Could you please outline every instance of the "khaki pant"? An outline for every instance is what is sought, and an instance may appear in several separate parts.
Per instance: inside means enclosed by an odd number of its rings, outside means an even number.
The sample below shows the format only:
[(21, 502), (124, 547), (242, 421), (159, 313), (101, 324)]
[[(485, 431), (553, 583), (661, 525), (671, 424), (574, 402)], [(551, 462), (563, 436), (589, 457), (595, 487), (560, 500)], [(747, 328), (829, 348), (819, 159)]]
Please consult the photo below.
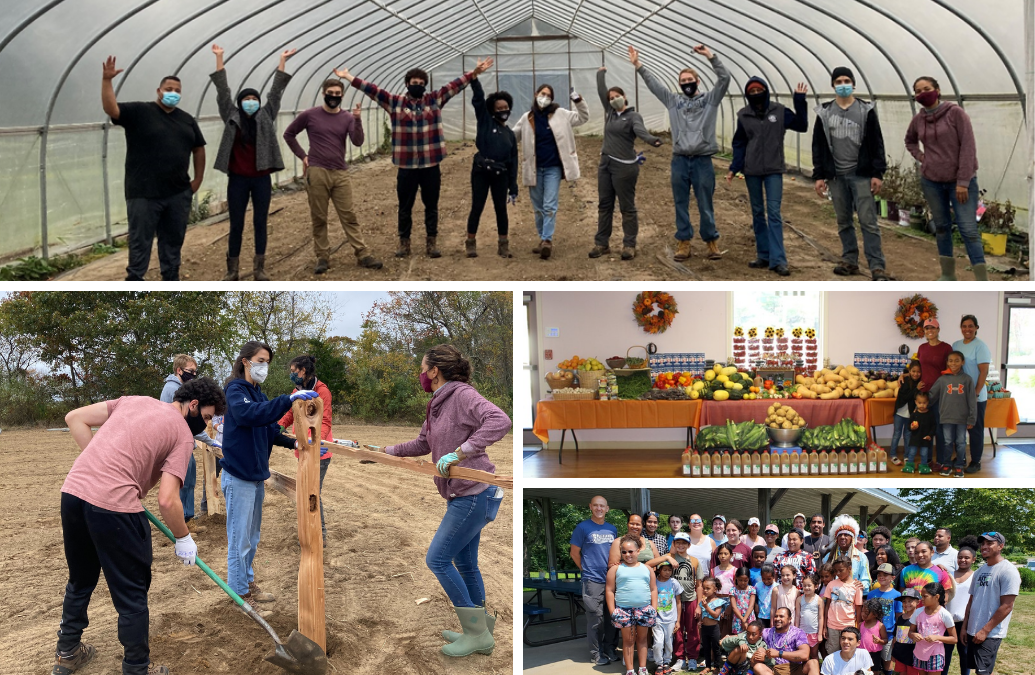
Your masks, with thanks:
[(345, 235), (357, 258), (362, 258), (368, 254), (368, 250), (362, 238), (357, 218), (353, 210), (351, 179), (346, 170), (330, 170), (317, 167), (310, 167), (307, 172), (308, 196), (312, 222), (315, 255), (320, 259), (328, 259), (330, 255), (327, 222), (329, 200), (333, 203)]

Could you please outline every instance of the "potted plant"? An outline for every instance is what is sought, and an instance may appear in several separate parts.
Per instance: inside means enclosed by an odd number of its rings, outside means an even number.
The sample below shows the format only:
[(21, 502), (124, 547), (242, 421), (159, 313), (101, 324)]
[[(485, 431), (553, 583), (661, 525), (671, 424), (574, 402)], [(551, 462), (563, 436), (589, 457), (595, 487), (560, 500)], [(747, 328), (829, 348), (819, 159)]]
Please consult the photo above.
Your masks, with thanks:
[(899, 210), (900, 190), (902, 183), (902, 171), (900, 166), (889, 159), (887, 167), (883, 177), (883, 181), (880, 193), (880, 197), (887, 202), (887, 211), (886, 216), (889, 220), (899, 222)]
[(981, 236), (985, 252), (994, 255), (1005, 255), (1008, 236), (1012, 231), (1016, 216), (1016, 212), (1009, 199), (1005, 204), (994, 202), (985, 202), (985, 210), (980, 219)]
[(909, 210), (909, 225), (923, 232), (928, 232), (928, 224), (926, 214), (926, 202), (921, 185), (920, 173), (915, 166), (906, 168), (901, 171), (901, 183), (899, 187), (899, 201), (898, 205), (900, 210)]

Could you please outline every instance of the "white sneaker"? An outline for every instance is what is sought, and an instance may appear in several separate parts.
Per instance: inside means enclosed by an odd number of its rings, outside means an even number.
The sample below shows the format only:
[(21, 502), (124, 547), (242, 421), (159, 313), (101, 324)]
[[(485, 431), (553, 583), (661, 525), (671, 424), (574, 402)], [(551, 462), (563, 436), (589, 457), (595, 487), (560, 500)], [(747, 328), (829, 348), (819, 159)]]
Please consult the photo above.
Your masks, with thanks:
[(638, 672), (637, 675), (649, 675), (647, 670), (646, 667), (640, 667)]
[(673, 671), (681, 671), (683, 668), (684, 662), (682, 659), (678, 659), (672, 666)]

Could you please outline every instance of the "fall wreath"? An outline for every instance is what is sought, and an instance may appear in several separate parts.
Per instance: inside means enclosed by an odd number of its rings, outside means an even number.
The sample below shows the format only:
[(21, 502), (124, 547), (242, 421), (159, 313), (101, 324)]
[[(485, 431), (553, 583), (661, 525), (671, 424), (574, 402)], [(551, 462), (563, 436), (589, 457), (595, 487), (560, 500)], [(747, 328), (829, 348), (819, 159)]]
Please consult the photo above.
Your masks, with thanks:
[(662, 292), (648, 292), (637, 294), (633, 307), (633, 312), (637, 323), (646, 332), (651, 334), (664, 333), (671, 325), (675, 316), (678, 312), (676, 302), (670, 294)]
[(895, 322), (902, 334), (910, 338), (919, 339), (924, 337), (923, 323), (927, 320), (936, 318), (938, 309), (930, 300), (918, 293), (910, 297), (899, 299), (895, 313)]

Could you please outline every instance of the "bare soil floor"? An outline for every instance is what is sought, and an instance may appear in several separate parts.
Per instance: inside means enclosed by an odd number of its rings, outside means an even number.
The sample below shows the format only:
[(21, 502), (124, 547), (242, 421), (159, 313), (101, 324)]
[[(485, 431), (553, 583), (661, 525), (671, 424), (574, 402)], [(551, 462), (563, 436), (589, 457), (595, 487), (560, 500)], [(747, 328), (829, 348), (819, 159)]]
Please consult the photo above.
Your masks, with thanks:
[[(490, 610), (499, 610), (494, 653), (452, 660), (440, 653), (442, 629), (459, 630), (447, 597), (423, 559), (446, 506), (428, 476), (338, 456), (332, 460), (323, 489), (329, 539), (324, 552), (329, 673), (408, 673), (511, 674), (513, 661), (512, 562), (513, 493), (507, 495), (496, 521), (482, 532), (480, 560)], [(5, 428), (0, 439), (0, 483), (3, 487), (0, 515), (0, 631), (5, 646), (0, 651), (0, 673), (41, 675), (51, 671), (67, 571), (64, 558), (59, 506), (62, 481), (79, 452), (68, 433)], [(186, 568), (175, 559), (171, 543), (153, 527), (153, 580), (149, 596), (151, 658), (176, 673), (253, 673), (271, 675), (285, 671), (262, 660), (273, 641), (198, 568)], [(294, 504), (277, 492), (267, 490), (259, 549), (254, 564), (257, 582), (277, 600), (257, 607), (272, 610), (269, 623), (284, 639), (297, 624), (297, 576), (299, 552)], [(90, 604), (90, 622), (83, 639), (97, 647), (97, 657), (79, 673), (93, 675), (121, 672), (122, 649), (117, 639), (116, 616), (103, 575)], [(223, 578), (226, 572), (225, 516), (199, 517), (207, 531), (195, 535), (201, 557)], [(362, 427), (347, 425), (336, 428), (336, 436), (384, 446), (415, 438), (419, 430), (405, 427)], [(511, 434), (489, 449), (499, 474), (513, 475), (513, 443)], [(293, 477), (296, 464), (290, 453), (278, 448), (273, 457), (272, 467)], [(152, 490), (144, 504), (157, 515), (157, 490)], [(201, 465), (196, 501), (201, 500)], [(419, 598), (431, 598), (417, 607)]]
[[(601, 145), (601, 137), (579, 137), (577, 141), (583, 179), (562, 186), (553, 257), (545, 262), (530, 252), (538, 241), (527, 189), (522, 189), (517, 206), (509, 207), (512, 259), (502, 260), (496, 254), (496, 230), (491, 201), (481, 219), (478, 258), (467, 259), (463, 248), (470, 205), (470, 168), (475, 149), (472, 142), (450, 144), (450, 154), (442, 165), (439, 244), (443, 257), (432, 260), (424, 255), (423, 208), (419, 200), (414, 212), (413, 257), (393, 258), (397, 240), (396, 170), (386, 157), (353, 166), (355, 208), (366, 242), (386, 265), (378, 272), (359, 268), (347, 243), (332, 256), (330, 272), (317, 278), (311, 273), (314, 265), (309, 211), (304, 191), (281, 191), (273, 199), (266, 272), (275, 280), (681, 280), (777, 280), (772, 272), (747, 268), (755, 253), (747, 189), (740, 179), (729, 187), (723, 179), (729, 162), (716, 157), (717, 183), (714, 206), (724, 259), (712, 262), (702, 257), (705, 249), (696, 232), (699, 225), (696, 202), (691, 203), (690, 216), (695, 229), (694, 257), (685, 264), (674, 264), (674, 214), (669, 175), (671, 144), (643, 150), (648, 159), (640, 174), (637, 198), (640, 220), (637, 258), (624, 262), (620, 260), (621, 236), (620, 216), (616, 214), (611, 257), (588, 259), (597, 225), (596, 169)], [(817, 196), (809, 179), (786, 176), (784, 201), (785, 239), (792, 280), (844, 280), (831, 272), (842, 252), (831, 202)], [(883, 231), (883, 246), (889, 272), (900, 280), (931, 280), (939, 275), (938, 256), (933, 240), (910, 238), (908, 229), (889, 224)], [(225, 272), (227, 221), (189, 229), (183, 251), (181, 278), (188, 280), (219, 280)], [(112, 280), (124, 278), (127, 255), (124, 251), (61, 275), (61, 279)], [(250, 273), (252, 244), (249, 214), (241, 261), (242, 273)], [(962, 248), (957, 248), (959, 279), (974, 279)], [(344, 242), (344, 234), (333, 215), (329, 216), (332, 248)], [(1007, 258), (988, 258), (990, 264), (1006, 270), (1016, 265)], [(160, 279), (155, 252), (147, 279)], [(1023, 269), (1021, 278), (990, 273), (992, 279), (1028, 278)]]

